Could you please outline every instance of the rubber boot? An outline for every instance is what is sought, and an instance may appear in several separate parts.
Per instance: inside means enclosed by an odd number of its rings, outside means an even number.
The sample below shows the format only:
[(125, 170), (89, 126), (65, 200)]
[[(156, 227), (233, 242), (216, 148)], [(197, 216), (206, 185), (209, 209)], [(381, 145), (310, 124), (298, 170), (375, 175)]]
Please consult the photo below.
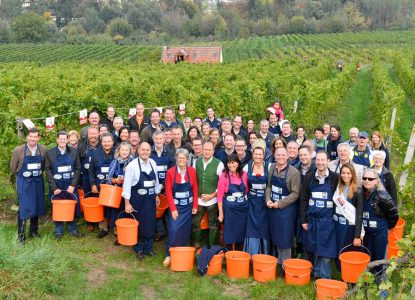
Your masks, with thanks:
[(200, 245), (201, 231), (199, 230), (192, 232), (192, 236), (193, 244), (197, 251), (200, 247)]
[(210, 229), (209, 232), (209, 239), (208, 241), (210, 246), (216, 245), (217, 243), (217, 234), (218, 230), (216, 229)]

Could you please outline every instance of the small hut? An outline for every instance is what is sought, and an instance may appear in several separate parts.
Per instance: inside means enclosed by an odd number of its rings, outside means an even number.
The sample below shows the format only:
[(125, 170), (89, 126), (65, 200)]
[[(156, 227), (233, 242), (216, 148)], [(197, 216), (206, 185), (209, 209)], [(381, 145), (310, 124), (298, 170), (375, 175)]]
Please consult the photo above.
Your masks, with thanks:
[(221, 47), (177, 47), (163, 46), (162, 51), (162, 56), (161, 61), (164, 63), (178, 63), (182, 62), (197, 63), (222, 63), (223, 60), (222, 55), (222, 51)]

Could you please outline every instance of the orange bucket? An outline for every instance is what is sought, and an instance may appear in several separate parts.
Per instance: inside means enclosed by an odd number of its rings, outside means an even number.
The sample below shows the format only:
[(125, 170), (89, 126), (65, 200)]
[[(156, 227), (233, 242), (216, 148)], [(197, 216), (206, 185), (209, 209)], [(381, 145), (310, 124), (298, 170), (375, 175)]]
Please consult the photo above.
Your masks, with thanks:
[(278, 259), (273, 256), (269, 255), (260, 254), (256, 254), (252, 256), (253, 266), (253, 275), (255, 280), (259, 282), (264, 282), (271, 281), (276, 279), (276, 271), (277, 263)]
[(120, 187), (115, 186), (107, 184), (102, 184), (100, 185), (99, 204), (101, 205), (114, 208), (119, 208), (120, 206), (121, 201), (122, 197), (122, 188)]
[(83, 200), (85, 195), (84, 196), (84, 192), (83, 189), (78, 188), (78, 192), (80, 203), (80, 208), (81, 212), (83, 212), (83, 208), (82, 203)]
[(347, 289), (347, 283), (335, 280), (325, 279), (319, 279), (315, 281), (317, 293), (317, 299), (320, 300), (340, 300), (344, 299)]
[(104, 208), (102, 205), (98, 204), (99, 200), (99, 198), (95, 197), (89, 197), (91, 198), (86, 198), (82, 200), (81, 199), (84, 213), (84, 219), (88, 222), (100, 222), (104, 220)]
[(388, 238), (398, 240), (402, 239), (404, 231), (405, 221), (401, 218), (399, 218), (397, 223), (393, 229), (389, 230), (388, 237)]
[(249, 253), (241, 251), (228, 251), (225, 255), (226, 260), (227, 272), (228, 277), (237, 279), (242, 278), (249, 278), (250, 262), (251, 256)]
[(138, 240), (138, 229), (139, 223), (137, 220), (129, 218), (121, 218), (117, 220), (116, 219), (115, 223), (117, 230), (117, 235), (118, 243), (122, 245), (128, 246), (132, 246), (137, 244)]
[(194, 264), (195, 250), (197, 250), (193, 247), (170, 247), (169, 252), (170, 250), (171, 264), (171, 271), (191, 271), (193, 268)]
[(296, 285), (307, 285), (310, 281), (310, 277), (312, 269), (312, 265), (309, 261), (302, 259), (286, 259), (283, 263), (283, 268), (285, 272), (285, 280), (287, 284)]
[(75, 208), (77, 201), (75, 200), (52, 200), (52, 219), (53, 221), (66, 222), (70, 222), (74, 220), (75, 212)]
[(201, 220), (200, 226), (201, 230), (204, 230), (209, 228), (208, 217), (206, 212), (205, 212)]
[(160, 200), (160, 204), (159, 205), (156, 209), (156, 218), (158, 219), (162, 217), (166, 209), (168, 208), (168, 204), (166, 195), (162, 194), (159, 195)]
[(397, 257), (398, 255), (398, 251), (400, 250), (399, 246), (395, 243), (394, 245), (392, 244), (388, 244), (387, 251), (387, 259), (389, 259), (393, 257)]
[(224, 256), (224, 254), (223, 252), (216, 255), (214, 255), (208, 265), (207, 271), (207, 275), (211, 276), (220, 274), (222, 270), (222, 264)]
[[(360, 276), (365, 270), (370, 260), (370, 254), (368, 254), (363, 252), (353, 251), (341, 253), (344, 249), (352, 245), (351, 244), (344, 247), (340, 252), (339, 259), (341, 263), (341, 270), (342, 280), (346, 282), (353, 283), (357, 283)], [(365, 249), (370, 253), (370, 251), (365, 247), (363, 246), (361, 247)]]

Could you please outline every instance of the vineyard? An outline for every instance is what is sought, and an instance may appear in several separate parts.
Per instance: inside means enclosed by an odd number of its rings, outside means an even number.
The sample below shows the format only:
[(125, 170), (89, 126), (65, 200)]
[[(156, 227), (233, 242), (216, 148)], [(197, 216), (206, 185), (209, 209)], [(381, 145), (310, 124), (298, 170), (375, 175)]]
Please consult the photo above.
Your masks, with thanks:
[[(186, 114), (192, 117), (205, 115), (207, 107), (213, 106), (219, 116), (240, 114), (257, 122), (265, 117), (265, 110), (276, 96), (282, 99), (285, 115), (296, 125), (303, 124), (310, 136), (314, 127), (327, 121), (351, 124), (369, 132), (379, 130), (393, 140), (389, 145), (393, 158), (392, 168), (396, 175), (403, 170), (402, 163), (410, 133), (415, 120), (415, 31), (385, 32), (372, 32), (310, 35), (287, 35), (221, 42), (225, 63), (220, 65), (164, 65), (159, 63), (161, 47), (122, 45), (0, 45), (0, 118), (2, 139), (0, 139), (0, 172), (3, 178), (9, 176), (8, 162), (12, 148), (21, 143), (16, 133), (16, 117), (35, 119), (95, 108), (103, 112), (109, 104), (114, 105), (119, 115), (126, 118), (129, 109), (141, 100), (148, 108), (186, 103)], [(243, 294), (231, 294), (214, 280), (203, 283), (209, 289), (196, 291), (197, 298), (213, 299), (225, 293), (229, 299), (240, 298), (264, 298), (309, 299), (315, 296), (310, 288), (287, 289), (283, 284), (251, 287), (251, 283), (231, 283), (221, 277), (217, 282), (242, 290)], [(57, 118), (54, 131), (46, 132), (44, 120), (33, 120), (42, 131), (42, 143), (49, 145), (54, 144), (56, 131), (62, 129), (80, 129), (78, 114)], [(22, 298), (70, 293), (68, 285), (40, 286), (47, 292), (34, 291), (30, 286), (24, 286), (13, 295)], [(172, 278), (160, 271), (169, 288), (153, 285), (161, 298), (170, 296), (169, 291), (181, 298), (194, 296), (193, 291), (179, 289)], [(411, 184), (399, 199), (412, 205), (400, 215), (412, 223), (413, 208), (414, 163), (409, 167)], [(93, 254), (106, 247), (103, 243), (97, 245), (90, 241), (85, 243), (79, 255)], [(363, 79), (368, 81), (358, 87), (364, 90), (366, 99), (359, 99), (354, 92)], [(397, 108), (395, 131), (389, 130), (393, 107)], [(116, 251), (114, 260), (130, 260), (129, 253)], [(336, 69), (336, 63), (339, 59), (345, 63), (342, 73)], [(8, 288), (19, 285), (13, 278), (5, 283)], [(198, 284), (192, 275), (176, 275)], [(157, 280), (150, 271), (144, 270), (154, 285)], [(79, 277), (75, 283), (82, 289), (85, 278)], [(408, 280), (400, 286), (406, 293), (410, 288)], [(137, 271), (127, 267), (127, 274), (137, 276)], [(342, 128), (344, 139), (348, 138), (348, 128)], [(92, 290), (91, 297), (99, 295), (99, 290)], [(48, 280), (55, 274), (44, 273)], [(105, 292), (110, 296), (112, 284)], [(298, 111), (293, 110), (295, 101), (298, 105)], [(362, 66), (359, 72), (356, 67), (357, 62)], [(111, 268), (114, 278), (119, 274)], [(356, 116), (363, 111), (363, 119)], [(74, 267), (78, 275), (81, 267)], [(53, 257), (59, 264), (60, 257)], [(90, 258), (89, 264), (97, 263)], [(127, 280), (119, 277), (118, 282)], [(400, 272), (403, 279), (406, 273)], [(120, 296), (124, 291), (118, 290)]]

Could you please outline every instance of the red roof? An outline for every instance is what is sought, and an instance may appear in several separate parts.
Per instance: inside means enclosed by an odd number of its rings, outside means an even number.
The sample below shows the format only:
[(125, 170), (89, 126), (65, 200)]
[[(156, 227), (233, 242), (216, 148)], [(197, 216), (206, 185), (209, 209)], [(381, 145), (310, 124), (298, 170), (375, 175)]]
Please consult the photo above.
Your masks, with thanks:
[(176, 47), (164, 46), (162, 49), (162, 56), (161, 61), (165, 63), (175, 63), (178, 57), (183, 58), (185, 62), (196, 63), (222, 63), (222, 51), (221, 47)]

